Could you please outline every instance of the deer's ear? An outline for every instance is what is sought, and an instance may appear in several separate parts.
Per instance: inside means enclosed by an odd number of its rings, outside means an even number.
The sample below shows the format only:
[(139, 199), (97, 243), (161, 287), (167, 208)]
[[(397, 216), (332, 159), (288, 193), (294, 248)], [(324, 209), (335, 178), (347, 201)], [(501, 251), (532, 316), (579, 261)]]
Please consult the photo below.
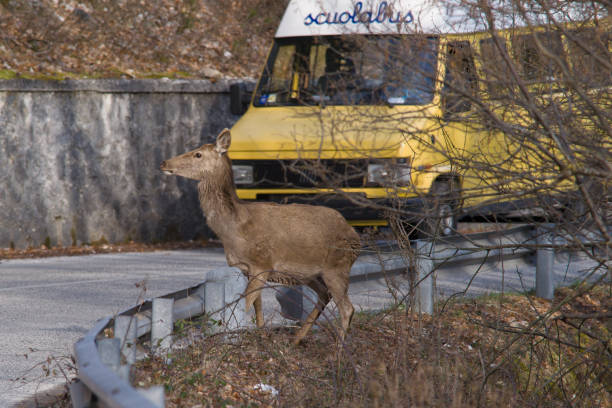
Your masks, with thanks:
[(219, 134), (216, 140), (215, 150), (220, 154), (226, 153), (229, 148), (231, 143), (231, 135), (230, 130), (226, 128)]

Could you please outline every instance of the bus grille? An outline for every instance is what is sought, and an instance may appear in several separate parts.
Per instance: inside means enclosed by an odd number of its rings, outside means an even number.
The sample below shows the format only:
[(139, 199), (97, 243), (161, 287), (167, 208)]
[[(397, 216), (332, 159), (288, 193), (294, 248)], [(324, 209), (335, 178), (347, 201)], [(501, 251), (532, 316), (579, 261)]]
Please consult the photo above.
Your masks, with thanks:
[(339, 160), (331, 159), (325, 160), (234, 160), (231, 164), (240, 165), (254, 165), (253, 173), (254, 183), (244, 187), (255, 188), (339, 188), (364, 187), (367, 180), (367, 173), (368, 159)]

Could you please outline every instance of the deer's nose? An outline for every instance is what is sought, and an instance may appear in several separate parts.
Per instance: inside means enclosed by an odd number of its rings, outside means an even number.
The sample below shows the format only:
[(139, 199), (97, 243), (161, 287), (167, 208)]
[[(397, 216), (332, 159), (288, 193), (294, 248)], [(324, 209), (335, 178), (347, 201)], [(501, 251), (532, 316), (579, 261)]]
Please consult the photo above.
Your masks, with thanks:
[(160, 169), (164, 169), (162, 168), (166, 167), (166, 161), (163, 161), (160, 166)]

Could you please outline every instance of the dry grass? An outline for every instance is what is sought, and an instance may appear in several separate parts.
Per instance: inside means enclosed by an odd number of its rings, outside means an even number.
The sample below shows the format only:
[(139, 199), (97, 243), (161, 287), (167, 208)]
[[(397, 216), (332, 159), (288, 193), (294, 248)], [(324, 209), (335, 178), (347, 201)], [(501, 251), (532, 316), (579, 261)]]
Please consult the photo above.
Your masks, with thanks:
[[(596, 312), (605, 314), (612, 311), (611, 286), (601, 286), (581, 295), (582, 288), (559, 290), (553, 303), (522, 295), (494, 296), (453, 302), (442, 315), (421, 318), (400, 308), (378, 313), (356, 315), (346, 343), (339, 346), (331, 326), (325, 324), (319, 331), (308, 336), (302, 346), (294, 347), (291, 343), (293, 330), (289, 329), (265, 329), (246, 332), (230, 341), (223, 335), (204, 336), (186, 348), (172, 353), (172, 364), (167, 364), (159, 357), (143, 361), (137, 365), (135, 385), (146, 387), (153, 384), (162, 384), (166, 387), (167, 407), (228, 406), (318, 406), (430, 407), (515, 406), (608, 406), (612, 403), (610, 342), (612, 331), (609, 318), (575, 320), (572, 316)], [(541, 315), (555, 308), (569, 296), (574, 299), (541, 324), (536, 323)], [(277, 395), (256, 389), (257, 384), (268, 384), (278, 391)]]

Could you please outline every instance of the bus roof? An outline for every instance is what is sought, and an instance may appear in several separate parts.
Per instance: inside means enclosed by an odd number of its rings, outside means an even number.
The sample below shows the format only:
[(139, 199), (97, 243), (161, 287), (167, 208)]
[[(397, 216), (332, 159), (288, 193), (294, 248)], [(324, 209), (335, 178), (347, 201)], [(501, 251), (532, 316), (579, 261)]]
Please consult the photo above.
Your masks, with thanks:
[[(460, 6), (463, 0), (291, 0), (286, 10), (276, 33), (275, 38), (308, 36), (355, 34), (409, 34), (414, 33), (437, 34), (456, 34), (483, 31), (488, 28), (484, 14), (479, 11), (473, 15), (469, 15), (465, 6)], [(566, 1), (555, 10), (543, 10), (532, 7), (526, 16), (520, 16), (516, 11), (511, 0), (490, 0), (497, 29), (529, 25), (540, 25), (550, 23), (551, 19), (566, 22), (592, 19), (594, 15), (608, 14), (603, 10), (597, 10), (593, 2), (572, 2), (570, 7)]]

